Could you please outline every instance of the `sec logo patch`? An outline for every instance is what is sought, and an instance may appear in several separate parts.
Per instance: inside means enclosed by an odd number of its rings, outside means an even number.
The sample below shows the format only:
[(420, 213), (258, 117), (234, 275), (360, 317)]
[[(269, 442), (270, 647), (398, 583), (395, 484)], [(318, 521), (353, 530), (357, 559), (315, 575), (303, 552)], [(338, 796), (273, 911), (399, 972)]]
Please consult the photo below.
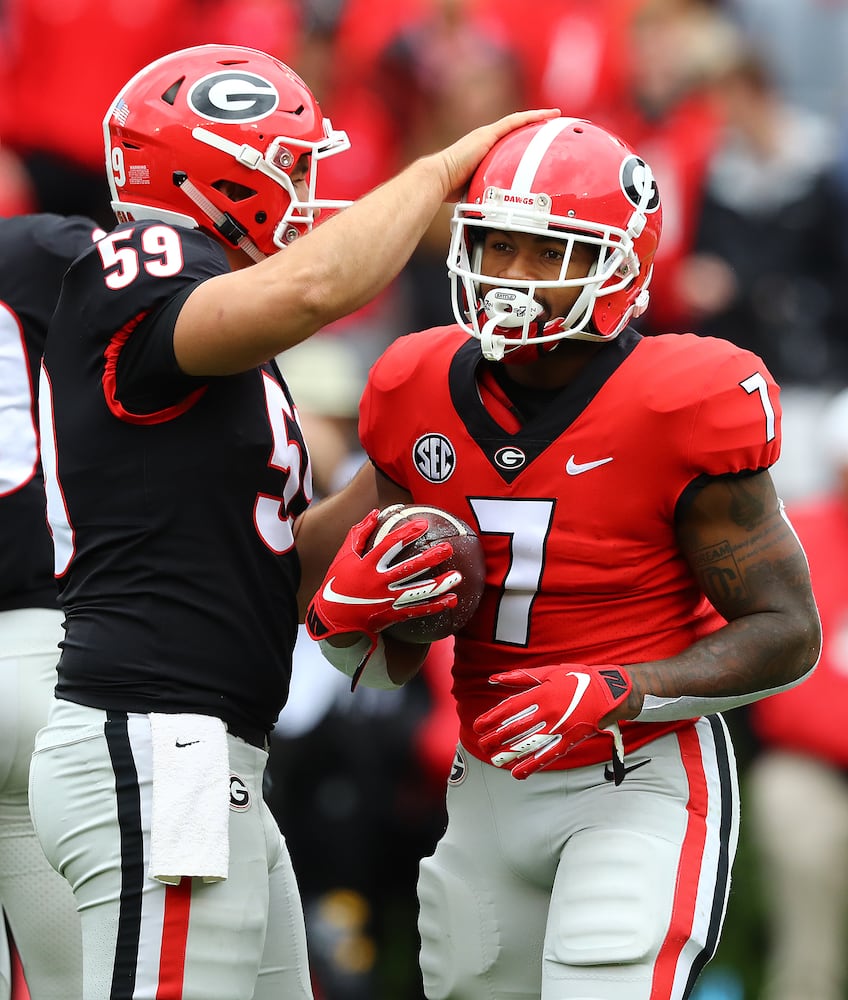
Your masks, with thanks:
[(456, 453), (450, 441), (443, 435), (436, 433), (431, 433), (418, 438), (413, 445), (412, 456), (415, 467), (423, 478), (433, 483), (443, 483), (453, 474), (456, 464)]

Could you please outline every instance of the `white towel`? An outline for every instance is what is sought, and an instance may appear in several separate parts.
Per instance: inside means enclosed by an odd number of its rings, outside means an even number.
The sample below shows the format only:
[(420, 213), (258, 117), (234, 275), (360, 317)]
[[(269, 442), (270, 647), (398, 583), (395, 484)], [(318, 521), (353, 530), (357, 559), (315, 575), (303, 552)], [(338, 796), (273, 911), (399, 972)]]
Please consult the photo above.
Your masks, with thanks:
[(150, 717), (153, 758), (153, 784), (149, 876), (167, 884), (178, 884), (183, 876), (199, 877), (209, 882), (227, 879), (229, 856), (229, 759), (226, 727), (220, 718), (205, 715), (151, 713)]

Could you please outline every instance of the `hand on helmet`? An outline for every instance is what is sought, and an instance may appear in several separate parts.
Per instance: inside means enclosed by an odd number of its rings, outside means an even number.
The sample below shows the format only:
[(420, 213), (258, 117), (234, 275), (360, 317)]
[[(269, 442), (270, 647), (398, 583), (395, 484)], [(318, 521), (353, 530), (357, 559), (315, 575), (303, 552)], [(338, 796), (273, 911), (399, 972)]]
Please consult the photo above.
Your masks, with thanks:
[(492, 764), (498, 767), (507, 767), (516, 778), (523, 779), (567, 754), (576, 746), (592, 736), (603, 735), (612, 740), (612, 761), (617, 785), (623, 778), (623, 743), (617, 722), (603, 725), (609, 714), (626, 700), (632, 689), (631, 679), (623, 667), (614, 665), (592, 666), (565, 663), (526, 670), (520, 669), (493, 675), (489, 682), (516, 690), (492, 709), (478, 717), (473, 724), (481, 749), (490, 754)]
[(495, 121), (478, 127), (454, 142), (440, 153), (447, 171), (447, 189), (444, 201), (457, 201), (463, 194), (464, 188), (470, 176), (496, 142), (518, 128), (554, 117), (560, 113), (560, 108), (552, 109), (537, 109), (514, 112)]

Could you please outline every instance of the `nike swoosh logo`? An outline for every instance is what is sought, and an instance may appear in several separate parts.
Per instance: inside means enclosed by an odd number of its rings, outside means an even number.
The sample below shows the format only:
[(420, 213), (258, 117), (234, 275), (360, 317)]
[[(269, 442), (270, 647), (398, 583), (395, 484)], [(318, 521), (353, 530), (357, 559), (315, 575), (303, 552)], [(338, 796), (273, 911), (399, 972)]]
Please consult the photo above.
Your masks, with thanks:
[(613, 461), (613, 457), (609, 457), (602, 459), (585, 463), (577, 463), (573, 454), (568, 460), (566, 464), (566, 471), (570, 476), (575, 476), (599, 467)]
[(194, 740), (185, 742), (181, 742), (178, 740), (175, 741), (175, 745), (177, 748), (181, 748), (200, 743), (202, 741), (198, 740)]
[[(623, 769), (623, 774), (624, 776), (651, 762), (651, 757), (629, 766), (625, 766)], [(605, 767), (604, 776), (605, 780), (611, 782), (615, 781), (615, 776), (612, 768), (608, 763)]]
[(556, 724), (551, 727), (551, 732), (555, 732), (571, 715), (577, 707), (590, 683), (590, 677), (588, 674), (576, 672), (570, 672), (567, 674), (576, 678), (577, 685), (571, 701), (568, 707)]
[(361, 598), (343, 594), (336, 591), (331, 587), (336, 577), (332, 577), (326, 584), (323, 590), (322, 595), (324, 599), (333, 602), (351, 605), (374, 605), (392, 602), (393, 598), (375, 599)]

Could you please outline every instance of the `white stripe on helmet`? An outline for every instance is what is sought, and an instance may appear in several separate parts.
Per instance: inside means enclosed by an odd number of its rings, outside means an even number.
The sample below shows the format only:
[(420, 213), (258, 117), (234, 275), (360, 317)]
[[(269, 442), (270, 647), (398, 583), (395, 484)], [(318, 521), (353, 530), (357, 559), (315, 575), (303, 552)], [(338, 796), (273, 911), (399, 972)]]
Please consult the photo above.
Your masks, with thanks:
[(519, 163), (510, 189), (519, 193), (530, 193), (536, 173), (550, 146), (560, 133), (579, 119), (562, 117), (547, 121), (535, 134), (528, 145)]

